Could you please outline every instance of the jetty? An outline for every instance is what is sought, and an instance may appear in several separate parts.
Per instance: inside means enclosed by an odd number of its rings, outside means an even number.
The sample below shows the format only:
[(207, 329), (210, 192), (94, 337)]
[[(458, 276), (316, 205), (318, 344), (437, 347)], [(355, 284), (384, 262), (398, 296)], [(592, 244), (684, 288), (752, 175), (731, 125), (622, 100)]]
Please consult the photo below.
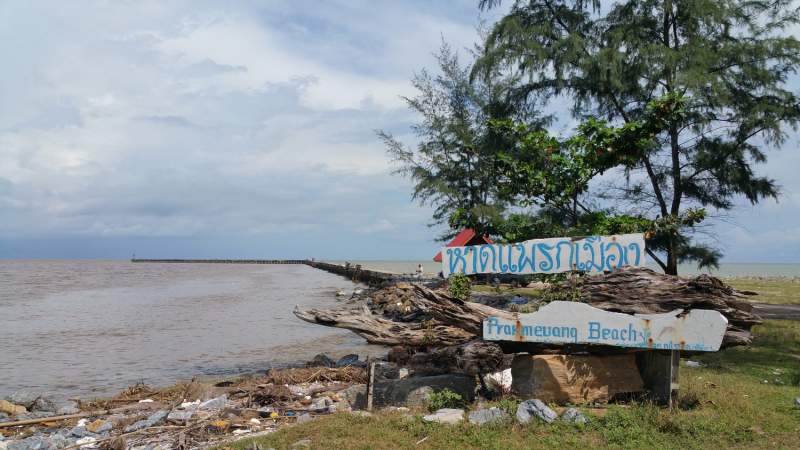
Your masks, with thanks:
[(343, 276), (354, 281), (357, 281), (372, 285), (381, 283), (388, 280), (402, 277), (402, 274), (397, 273), (364, 269), (359, 265), (347, 263), (343, 264), (326, 263), (321, 261), (303, 260), (251, 260), (229, 259), (137, 259), (133, 258), (130, 262), (137, 263), (199, 263), (222, 264), (281, 264), (308, 265), (315, 268)]
[(229, 264), (305, 264), (307, 260), (245, 260), (223, 259), (141, 259), (131, 259), (131, 262), (138, 263), (206, 263)]

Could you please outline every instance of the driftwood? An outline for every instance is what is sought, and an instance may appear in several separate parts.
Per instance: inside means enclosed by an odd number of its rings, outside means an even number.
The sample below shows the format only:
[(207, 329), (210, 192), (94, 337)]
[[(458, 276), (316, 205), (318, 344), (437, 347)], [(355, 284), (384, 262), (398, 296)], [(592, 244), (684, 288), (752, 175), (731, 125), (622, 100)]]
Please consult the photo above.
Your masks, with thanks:
[[(730, 321), (720, 349), (747, 344), (754, 338), (749, 329), (763, 320), (752, 313), (752, 306), (747, 299), (751, 292), (737, 290), (710, 276), (685, 277), (667, 276), (642, 267), (623, 266), (609, 273), (573, 278), (552, 289), (556, 294), (560, 289), (569, 292), (577, 288), (586, 303), (598, 309), (629, 314), (657, 314), (676, 310), (705, 309), (718, 311)], [(414, 285), (414, 295), (409, 298), (410, 304), (434, 319), (428, 324), (395, 322), (377, 317), (365, 306), (358, 310), (322, 311), (303, 311), (296, 307), (294, 314), (307, 322), (348, 329), (362, 336), (370, 343), (434, 348), (462, 344), (482, 335), (482, 321), (489, 317), (515, 318), (515, 313), (477, 303), (467, 302), (450, 296), (442, 291), (432, 291), (420, 285)], [(529, 343), (497, 341), (505, 353), (526, 352), (533, 354), (559, 354), (583, 352), (605, 355), (643, 351), (639, 349), (587, 344)], [(444, 366), (450, 354), (439, 351), (432, 354), (414, 355), (420, 370), (434, 372), (437, 365)]]
[(679, 309), (685, 310), (694, 309), (716, 310), (728, 319), (729, 324), (720, 349), (749, 344), (753, 337), (750, 332), (751, 326), (763, 323), (761, 317), (751, 313), (752, 307), (747, 297), (756, 293), (737, 290), (725, 284), (717, 278), (706, 275), (694, 277), (680, 277), (661, 274), (646, 268), (638, 267), (624, 266), (605, 274), (590, 275), (565, 281), (561, 286), (553, 290), (569, 290), (576, 286), (588, 305), (608, 311), (632, 314), (652, 314), (663, 313)]
[(356, 310), (322, 311), (318, 310), (304, 311), (297, 306), (293, 312), (297, 317), (307, 322), (333, 327), (349, 329), (373, 344), (435, 347), (457, 345), (471, 340), (474, 335), (462, 329), (442, 324), (435, 320), (425, 325), (418, 323), (399, 323), (377, 317), (365, 306)]
[(412, 356), (408, 362), (407, 367), (412, 371), (414, 376), (429, 376), (453, 373), (459, 373), (467, 375), (476, 375), (495, 372), (503, 361), (503, 352), (497, 343), (474, 340), (463, 344), (439, 349), (426, 353), (418, 353)]

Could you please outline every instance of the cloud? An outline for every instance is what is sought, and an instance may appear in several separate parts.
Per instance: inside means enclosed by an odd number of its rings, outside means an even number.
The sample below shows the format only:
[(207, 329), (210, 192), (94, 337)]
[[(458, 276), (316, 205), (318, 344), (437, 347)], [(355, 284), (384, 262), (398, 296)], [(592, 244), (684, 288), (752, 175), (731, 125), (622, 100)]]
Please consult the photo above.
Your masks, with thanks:
[(365, 234), (369, 234), (387, 231), (389, 231), (394, 229), (398, 226), (393, 224), (387, 220), (382, 219), (377, 221), (374, 225), (368, 226), (364, 226), (358, 227), (355, 231), (359, 233)]

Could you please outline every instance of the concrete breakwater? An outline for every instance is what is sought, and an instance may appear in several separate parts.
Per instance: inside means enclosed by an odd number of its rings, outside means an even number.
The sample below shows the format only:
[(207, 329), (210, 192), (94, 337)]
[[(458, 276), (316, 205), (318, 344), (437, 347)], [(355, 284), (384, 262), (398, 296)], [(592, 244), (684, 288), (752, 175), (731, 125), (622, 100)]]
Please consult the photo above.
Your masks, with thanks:
[(348, 263), (343, 265), (314, 261), (305, 261), (304, 263), (313, 267), (333, 273), (341, 275), (355, 281), (359, 281), (370, 285), (382, 283), (384, 281), (401, 277), (401, 274), (389, 272), (363, 269), (361, 265), (353, 265)]
[(208, 260), (206, 259), (131, 259), (131, 262), (138, 263), (208, 263), (231, 264), (304, 264), (309, 261), (304, 260), (243, 260), (221, 259)]
[(378, 284), (389, 279), (398, 278), (403, 275), (391, 272), (362, 269), (361, 265), (347, 263), (343, 265), (307, 260), (243, 260), (221, 259), (208, 260), (204, 259), (131, 259), (131, 262), (138, 263), (206, 263), (229, 264), (304, 264), (319, 269), (344, 276), (354, 281), (363, 282), (369, 284)]

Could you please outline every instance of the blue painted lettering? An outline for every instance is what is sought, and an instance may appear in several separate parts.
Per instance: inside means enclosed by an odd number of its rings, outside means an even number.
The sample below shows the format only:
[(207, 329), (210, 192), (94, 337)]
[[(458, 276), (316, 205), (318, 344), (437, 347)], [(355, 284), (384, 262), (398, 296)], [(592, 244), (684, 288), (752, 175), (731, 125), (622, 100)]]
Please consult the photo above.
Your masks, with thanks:
[(523, 326), (522, 329), (522, 334), (525, 336), (531, 336), (532, 334), (532, 326)]
[(587, 339), (599, 339), (600, 337), (600, 323), (596, 322), (589, 322), (589, 338)]
[(542, 326), (536, 326), (534, 329), (534, 335), (538, 337), (541, 337), (542, 335)]

